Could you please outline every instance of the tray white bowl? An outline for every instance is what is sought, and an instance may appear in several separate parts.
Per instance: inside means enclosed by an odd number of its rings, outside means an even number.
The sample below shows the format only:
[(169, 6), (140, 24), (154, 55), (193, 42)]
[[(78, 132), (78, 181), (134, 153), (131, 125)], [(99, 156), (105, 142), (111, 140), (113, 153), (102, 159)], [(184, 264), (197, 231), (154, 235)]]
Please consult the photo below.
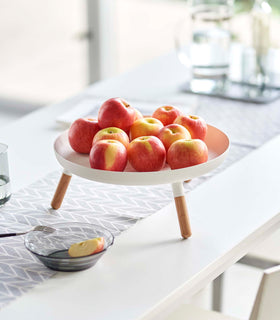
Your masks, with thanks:
[(218, 167), (224, 160), (229, 149), (229, 140), (226, 134), (220, 130), (210, 125), (208, 125), (207, 135), (205, 141), (208, 148), (208, 161), (202, 164), (180, 169), (172, 170), (167, 164), (161, 171), (147, 172), (137, 172), (128, 164), (125, 171), (121, 172), (100, 170), (90, 168), (89, 160), (89, 156), (77, 153), (72, 149), (68, 141), (68, 131), (63, 132), (56, 140), (54, 144), (54, 149), (57, 160), (65, 170), (73, 174), (87, 179), (105, 183), (125, 185), (153, 185), (179, 182), (191, 179), (205, 174)]

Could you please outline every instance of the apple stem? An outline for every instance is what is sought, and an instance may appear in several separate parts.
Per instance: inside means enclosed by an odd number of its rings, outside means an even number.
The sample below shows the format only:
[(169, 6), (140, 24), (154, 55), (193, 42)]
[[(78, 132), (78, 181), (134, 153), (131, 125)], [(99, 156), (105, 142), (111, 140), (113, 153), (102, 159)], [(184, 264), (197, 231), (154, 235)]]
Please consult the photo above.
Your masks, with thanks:
[(191, 230), (189, 217), (186, 202), (183, 185), (183, 182), (177, 182), (172, 184), (172, 187), (175, 203), (180, 228), (182, 237), (186, 239), (190, 237), (192, 234)]
[(51, 203), (52, 208), (55, 209), (59, 209), (62, 203), (66, 192), (71, 179), (72, 175), (71, 173), (65, 170), (64, 170), (62, 174)]

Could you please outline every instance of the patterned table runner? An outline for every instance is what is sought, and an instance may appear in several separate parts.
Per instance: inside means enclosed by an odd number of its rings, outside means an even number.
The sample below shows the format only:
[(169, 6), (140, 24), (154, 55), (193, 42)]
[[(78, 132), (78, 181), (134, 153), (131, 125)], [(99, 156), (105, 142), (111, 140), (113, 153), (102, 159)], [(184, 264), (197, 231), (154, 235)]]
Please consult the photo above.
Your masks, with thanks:
[[(171, 185), (141, 186), (128, 186), (104, 184), (73, 176), (60, 210), (51, 210), (50, 203), (57, 185), (61, 172), (56, 171), (51, 174), (14, 194), (9, 202), (0, 209), (0, 233), (30, 230), (33, 226), (64, 222), (83, 222), (101, 225), (109, 230), (116, 236), (134, 224), (140, 219), (144, 218), (158, 211), (173, 201)], [(39, 283), (52, 276), (57, 272), (47, 268), (24, 248), (24, 236), (13, 237), (0, 239), (0, 308)], [(233, 146), (226, 161), (217, 169), (204, 176), (185, 184), (186, 191), (190, 191), (205, 180), (209, 178), (249, 152), (250, 148)]]

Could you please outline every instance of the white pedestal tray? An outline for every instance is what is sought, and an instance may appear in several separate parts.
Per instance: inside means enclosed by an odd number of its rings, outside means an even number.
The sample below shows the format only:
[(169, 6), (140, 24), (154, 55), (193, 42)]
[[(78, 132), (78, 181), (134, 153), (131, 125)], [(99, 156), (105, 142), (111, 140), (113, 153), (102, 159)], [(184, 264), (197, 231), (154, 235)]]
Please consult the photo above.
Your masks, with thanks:
[(184, 193), (183, 182), (200, 176), (207, 173), (216, 168), (223, 162), (227, 154), (229, 147), (229, 140), (225, 133), (209, 124), (207, 134), (205, 141), (208, 148), (208, 161), (202, 164), (180, 169), (171, 170), (168, 165), (160, 171), (148, 172), (137, 172), (128, 164), (125, 171), (121, 172), (100, 170), (90, 168), (88, 155), (79, 154), (73, 151), (68, 142), (68, 131), (66, 131), (57, 138), (54, 144), (54, 149), (56, 157), (58, 161), (64, 169), (51, 204), (54, 209), (58, 209), (61, 205), (72, 175), (72, 173), (83, 178), (105, 183), (127, 185), (153, 185), (171, 183), (182, 237), (187, 238), (191, 236), (191, 230)]

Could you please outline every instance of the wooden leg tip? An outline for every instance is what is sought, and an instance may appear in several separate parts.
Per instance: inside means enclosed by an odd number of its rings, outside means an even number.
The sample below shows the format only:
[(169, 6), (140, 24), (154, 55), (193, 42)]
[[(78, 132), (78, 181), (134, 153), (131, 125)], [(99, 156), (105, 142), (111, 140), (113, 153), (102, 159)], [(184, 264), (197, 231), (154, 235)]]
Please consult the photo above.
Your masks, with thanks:
[(51, 205), (52, 209), (56, 210), (60, 208), (60, 205), (55, 205), (51, 203)]

